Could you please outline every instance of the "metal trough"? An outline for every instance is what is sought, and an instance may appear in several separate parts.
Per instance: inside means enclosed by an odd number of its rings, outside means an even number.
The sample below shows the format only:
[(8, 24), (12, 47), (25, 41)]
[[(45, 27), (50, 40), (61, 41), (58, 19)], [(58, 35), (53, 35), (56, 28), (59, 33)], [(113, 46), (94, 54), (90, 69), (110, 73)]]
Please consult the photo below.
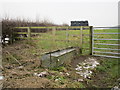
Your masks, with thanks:
[(57, 67), (65, 63), (70, 63), (71, 59), (73, 59), (77, 52), (76, 48), (71, 47), (71, 48), (64, 49), (62, 50), (58, 50), (53, 52), (45, 53), (46, 54), (42, 55), (41, 60), (41, 66), (46, 68), (50, 68)]

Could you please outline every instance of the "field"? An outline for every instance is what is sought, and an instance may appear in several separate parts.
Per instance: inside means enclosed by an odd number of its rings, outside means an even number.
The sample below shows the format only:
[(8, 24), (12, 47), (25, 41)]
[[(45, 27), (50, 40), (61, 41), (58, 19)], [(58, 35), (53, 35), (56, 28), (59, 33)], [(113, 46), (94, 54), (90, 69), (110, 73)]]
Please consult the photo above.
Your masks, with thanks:
[[(43, 33), (38, 34), (40, 35), (36, 35), (27, 40), (16, 41), (14, 44), (6, 46), (3, 49), (3, 67), (4, 65), (3, 75), (6, 77), (4, 83), (4, 87), (7, 88), (25, 88), (27, 87), (44, 88), (87, 88), (91, 87), (98, 88), (102, 88), (102, 86), (109, 88), (111, 88), (117, 85), (119, 81), (117, 81), (120, 77), (117, 71), (118, 71), (118, 63), (119, 65), (118, 59), (114, 59), (99, 57), (94, 57), (89, 55), (90, 51), (89, 52), (90, 46), (89, 30), (83, 30), (83, 34), (82, 41), (81, 40), (81, 34), (80, 30), (62, 30), (64, 31), (49, 32)], [(68, 47), (76, 47), (83, 48), (83, 53), (72, 61), (74, 64), (75, 60), (78, 64), (88, 58), (92, 58), (91, 57), (95, 58), (99, 61), (101, 65), (99, 66), (94, 70), (93, 69), (94, 74), (93, 74), (91, 79), (87, 79), (84, 81), (76, 81), (81, 77), (75, 73), (75, 67), (72, 66), (72, 64), (66, 65), (64, 65), (58, 68), (52, 69), (54, 70), (45, 69), (40, 67), (40, 56), (45, 53), (48, 52), (66, 48)], [(117, 39), (119, 35), (96, 35), (97, 38)], [(107, 32), (112, 33), (110, 32), (118, 33), (118, 29), (109, 29), (108, 31), (106, 30), (95, 30), (95, 33), (99, 33), (99, 32), (103, 33)], [(45, 77), (38, 77), (34, 76), (34, 73), (39, 73), (43, 71), (47, 71), (48, 73), (49, 74)], [(103, 43), (118, 44), (118, 41), (111, 41), (113, 40), (107, 41), (99, 41), (95, 40), (96, 43)], [(106, 48), (106, 47), (119, 49), (115, 46), (95, 45), (95, 47)], [(70, 75), (65, 74), (70, 72)], [(57, 79), (61, 79), (57, 81), (56, 82)]]
[[(82, 48), (84, 54), (88, 54), (91, 53), (90, 48), (91, 48), (90, 46), (92, 45), (90, 33), (90, 30), (83, 30), (82, 32), (79, 30), (62, 30), (58, 31), (58, 30), (56, 31), (49, 31), (45, 33), (39, 33), (38, 36), (31, 37), (32, 43), (34, 42), (39, 49), (44, 50), (41, 53), (53, 51), (60, 49), (64, 49), (68, 47), (77, 47)], [(118, 29), (103, 29), (99, 30), (94, 30), (94, 33), (99, 33), (97, 34), (93, 34), (93, 37), (91, 38), (98, 39), (116, 39), (120, 38), (119, 34), (98, 34), (101, 33), (118, 33)], [(103, 48), (118, 49), (118, 46), (114, 45), (102, 45), (97, 43), (108, 44), (118, 44), (118, 40), (93, 40), (94, 45), (93, 46), (93, 47), (98, 48)], [(110, 50), (109, 50), (98, 49), (94, 51), (113, 52), (117, 53), (116, 52), (118, 51), (114, 50)], [(31, 32), (32, 35), (36, 34), (35, 32)], [(30, 40), (29, 44), (31, 42)]]

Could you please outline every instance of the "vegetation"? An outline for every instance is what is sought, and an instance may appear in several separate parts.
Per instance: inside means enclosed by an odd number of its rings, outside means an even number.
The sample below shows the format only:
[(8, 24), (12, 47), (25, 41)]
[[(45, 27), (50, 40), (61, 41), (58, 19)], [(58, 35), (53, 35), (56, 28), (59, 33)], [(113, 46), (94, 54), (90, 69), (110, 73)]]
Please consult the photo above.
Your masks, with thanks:
[[(4, 66), (3, 74), (6, 78), (6, 80), (4, 83), (4, 87), (11, 88), (16, 87), (20, 87), (24, 88), (25, 86), (27, 87), (34, 86), (32, 87), (49, 88), (79, 88), (98, 87), (96, 88), (103, 87), (109, 87), (111, 88), (117, 85), (117, 81), (120, 77), (117, 71), (118, 71), (119, 62), (118, 59), (104, 58), (98, 58), (98, 59), (101, 64), (102, 65), (98, 66), (95, 70), (93, 70), (94, 73), (91, 79), (92, 80), (88, 79), (82, 82), (77, 80), (81, 77), (75, 73), (75, 69), (71, 65), (67, 66), (61, 66), (52, 70), (45, 69), (40, 67), (40, 57), (43, 53), (56, 50), (65, 48), (70, 47), (79, 47), (81, 46), (80, 41), (80, 30), (63, 30), (59, 31), (56, 31), (55, 35), (50, 31), (51, 32), (42, 33), (33, 37), (31, 37), (31, 40), (25, 40), (17, 41), (11, 45), (9, 45), (3, 48), (3, 68)], [(90, 53), (85, 48), (89, 48), (90, 43), (89, 42), (89, 36), (84, 35), (83, 40), (83, 55), (88, 54)], [(116, 35), (98, 35), (95, 37), (104, 38), (118, 38), (118, 36)], [(44, 77), (38, 77), (33, 74), (42, 72), (44, 71), (48, 72), (48, 75)], [(7, 34), (6, 30), (10, 30), (9, 28), (5, 29), (6, 27), (14, 25), (15, 22), (11, 24), (3, 24), (3, 29)], [(119, 42), (117, 41), (102, 41), (103, 44), (104, 43), (112, 43), (116, 44)], [(34, 24), (33, 24), (29, 22), (28, 24), (23, 23), (18, 25), (19, 26), (26, 25), (24, 26), (30, 25), (34, 26)], [(99, 32), (104, 33), (109, 31), (106, 30), (96, 30), (95, 33)], [(109, 32), (118, 32), (118, 30), (116, 29), (110, 29)], [(83, 30), (83, 34), (89, 34), (89, 30)], [(106, 46), (99, 45), (95, 45), (95, 47), (105, 48)], [(108, 46), (106, 47), (113, 48), (117, 48), (119, 47), (113, 46)], [(97, 43), (101, 43), (101, 42), (96, 40), (95, 42)], [(77, 59), (81, 60), (81, 56), (77, 58)], [(35, 24), (35, 27), (36, 26), (41, 24)], [(8, 21), (6, 21), (2, 23), (6, 23)]]
[(13, 31), (14, 27), (23, 27), (30, 26), (28, 27), (33, 26), (57, 26), (57, 25), (51, 22), (45, 20), (41, 21), (43, 20), (39, 21), (36, 21), (36, 22), (29, 20), (17, 18), (18, 19), (12, 19), (8, 17), (4, 17), (6, 18), (2, 18), (2, 20), (0, 21), (2, 24), (2, 38), (5, 38), (7, 34), (9, 37), (10, 38), (14, 37), (13, 36)]
[(92, 85), (92, 86), (97, 88), (101, 87), (108, 88), (113, 88), (115, 86), (119, 86), (119, 77), (120, 79), (119, 71), (119, 67), (120, 61), (117, 59), (109, 58), (105, 58), (101, 60), (101, 65), (96, 68), (95, 72), (91, 81), (91, 82), (88, 83), (88, 86), (91, 87), (90, 85)]

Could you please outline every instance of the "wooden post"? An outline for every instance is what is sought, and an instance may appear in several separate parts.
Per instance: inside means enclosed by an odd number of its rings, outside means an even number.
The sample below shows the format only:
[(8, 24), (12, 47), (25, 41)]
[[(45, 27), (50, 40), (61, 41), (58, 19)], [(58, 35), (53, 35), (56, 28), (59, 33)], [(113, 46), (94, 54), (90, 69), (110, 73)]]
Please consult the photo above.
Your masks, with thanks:
[(68, 31), (68, 26), (66, 29), (66, 45), (68, 41), (69, 43), (68, 36), (69, 36)]
[(53, 37), (51, 38), (53, 38), (53, 42), (55, 42), (55, 40), (56, 28), (54, 26), (52, 29), (52, 33)]
[(31, 37), (31, 32), (30, 27), (27, 28), (28, 34), (28, 39), (32, 38)]
[[(56, 37), (55, 36), (56, 32), (56, 28), (54, 26), (52, 29), (52, 40), (51, 47), (55, 47), (56, 49), (55, 41)], [(51, 51), (52, 51), (52, 50), (51, 49)]]
[(50, 30), (47, 26), (46, 30), (48, 31), (45, 32), (49, 32)]
[(56, 32), (56, 28), (54, 27), (53, 26), (52, 31), (53, 36), (55, 36)]
[(90, 26), (90, 55), (92, 55), (93, 49), (93, 26)]
[(83, 32), (82, 33), (83, 27), (81, 25), (80, 30), (80, 52), (82, 55), (82, 48), (83, 48), (82, 46), (83, 42), (82, 44), (83, 40), (82, 34)]

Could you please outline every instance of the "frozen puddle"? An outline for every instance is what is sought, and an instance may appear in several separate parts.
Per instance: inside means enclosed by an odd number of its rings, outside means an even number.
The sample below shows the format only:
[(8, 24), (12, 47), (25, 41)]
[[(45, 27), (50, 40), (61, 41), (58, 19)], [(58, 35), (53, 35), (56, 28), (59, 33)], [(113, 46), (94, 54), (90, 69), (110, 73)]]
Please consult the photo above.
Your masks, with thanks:
[(98, 67), (96, 66), (100, 64), (96, 61), (98, 60), (94, 58), (89, 58), (87, 59), (83, 62), (78, 64), (76, 68), (75, 69), (77, 74), (78, 74), (85, 79), (86, 78), (92, 78), (90, 77), (93, 72), (91, 71), (96, 67)]

